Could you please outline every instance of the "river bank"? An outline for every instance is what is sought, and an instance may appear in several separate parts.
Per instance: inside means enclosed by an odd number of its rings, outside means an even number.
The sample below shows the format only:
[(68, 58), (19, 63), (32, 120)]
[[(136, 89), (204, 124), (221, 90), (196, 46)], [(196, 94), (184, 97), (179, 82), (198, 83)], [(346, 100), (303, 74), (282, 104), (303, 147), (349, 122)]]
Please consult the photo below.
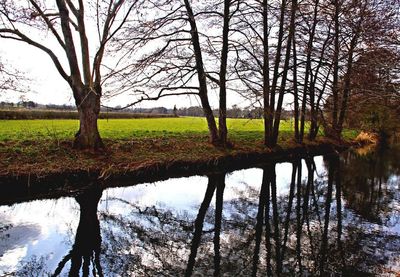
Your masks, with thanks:
[(61, 141), (51, 141), (1, 142), (0, 165), (1, 202), (6, 204), (10, 200), (25, 199), (30, 195), (39, 193), (63, 195), (80, 189), (95, 182), (108, 187), (112, 186), (131, 185), (136, 183), (162, 180), (172, 177), (206, 173), (220, 170), (226, 172), (240, 168), (253, 167), (261, 164), (285, 161), (343, 151), (357, 142), (344, 141), (340, 142), (322, 138), (312, 142), (307, 141), (302, 144), (297, 144), (290, 139), (281, 141), (279, 146), (272, 149), (264, 147), (261, 140), (233, 140), (234, 145), (232, 149), (215, 148), (207, 142), (207, 136), (194, 135), (186, 137), (169, 137), (149, 139), (117, 140), (106, 140), (107, 151), (100, 153), (81, 152), (72, 148), (72, 142), (67, 140)]

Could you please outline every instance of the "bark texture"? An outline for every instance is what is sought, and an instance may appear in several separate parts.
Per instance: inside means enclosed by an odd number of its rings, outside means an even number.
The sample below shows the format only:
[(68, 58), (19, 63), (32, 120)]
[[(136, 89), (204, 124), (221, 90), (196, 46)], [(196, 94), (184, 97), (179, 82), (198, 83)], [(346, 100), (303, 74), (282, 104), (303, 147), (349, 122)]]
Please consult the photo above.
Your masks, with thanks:
[(100, 91), (97, 92), (88, 88), (87, 88), (83, 98), (80, 102), (77, 102), (78, 111), (79, 115), (79, 123), (80, 121), (79, 131), (76, 133), (74, 143), (74, 148), (81, 149), (90, 149), (97, 150), (104, 149), (104, 145), (101, 138), (99, 133), (98, 128), (97, 120), (99, 115), (100, 109)]

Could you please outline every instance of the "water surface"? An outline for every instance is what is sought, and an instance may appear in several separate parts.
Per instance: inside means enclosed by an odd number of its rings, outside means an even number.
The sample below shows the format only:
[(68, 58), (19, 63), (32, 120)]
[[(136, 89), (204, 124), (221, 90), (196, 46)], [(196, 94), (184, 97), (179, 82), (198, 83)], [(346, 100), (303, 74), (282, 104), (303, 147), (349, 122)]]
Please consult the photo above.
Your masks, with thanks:
[(390, 149), (359, 155), (353, 152), (346, 152), (340, 155), (322, 156), (285, 163), (265, 165), (255, 168), (230, 172), (216, 172), (207, 176), (195, 176), (120, 188), (101, 189), (96, 184), (76, 197), (34, 201), (7, 206), (0, 206), (0, 276), (214, 276), (292, 276), (296, 275), (383, 276), (396, 276), (400, 271), (400, 151)]

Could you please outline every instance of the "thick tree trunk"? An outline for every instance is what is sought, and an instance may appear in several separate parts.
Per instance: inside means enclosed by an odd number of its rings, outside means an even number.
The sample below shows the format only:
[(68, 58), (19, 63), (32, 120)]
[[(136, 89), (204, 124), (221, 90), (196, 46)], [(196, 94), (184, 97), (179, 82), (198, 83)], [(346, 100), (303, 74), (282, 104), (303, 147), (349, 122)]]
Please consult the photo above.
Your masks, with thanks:
[(217, 126), (215, 120), (211, 107), (208, 100), (208, 97), (203, 94), (200, 94), (200, 97), (203, 109), (207, 122), (209, 131), (210, 141), (211, 143), (215, 145), (219, 145), (220, 141), (219, 139)]
[[(220, 102), (219, 119), (219, 138), (222, 146), (227, 146), (228, 144), (228, 133), (226, 121), (226, 97), (224, 102), (225, 104), (225, 109), (221, 109), (221, 106), (223, 106), (223, 103)], [(221, 102), (221, 97), (220, 100)]]
[(81, 149), (95, 150), (96, 151), (104, 148), (104, 145), (100, 136), (98, 129), (97, 121), (100, 110), (100, 92), (96, 92), (92, 90), (87, 89), (87, 92), (85, 93), (83, 98), (76, 101), (78, 109), (80, 125), (79, 130), (75, 136), (74, 148)]

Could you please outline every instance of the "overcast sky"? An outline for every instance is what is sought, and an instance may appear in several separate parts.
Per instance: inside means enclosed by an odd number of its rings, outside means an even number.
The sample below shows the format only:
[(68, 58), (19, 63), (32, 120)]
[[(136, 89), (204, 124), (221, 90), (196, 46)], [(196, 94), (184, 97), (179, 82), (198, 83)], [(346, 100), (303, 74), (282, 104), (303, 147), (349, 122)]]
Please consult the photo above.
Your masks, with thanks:
[[(23, 72), (26, 77), (30, 79), (29, 84), (30, 90), (24, 95), (16, 93), (0, 94), (0, 101), (9, 101), (16, 102), (22, 99), (29, 101), (30, 100), (43, 104), (74, 104), (74, 100), (70, 89), (64, 79), (60, 76), (50, 58), (42, 51), (25, 43), (2, 39), (0, 42), (0, 53), (2, 61), (5, 61), (6, 65)], [(171, 109), (175, 104), (178, 108), (184, 107), (201, 105), (197, 97), (182, 96), (178, 97), (171, 97), (163, 98), (157, 101), (146, 101), (134, 107), (149, 107), (164, 106)], [(102, 104), (114, 106), (119, 105), (123, 106), (135, 100), (134, 98), (126, 95), (122, 95)], [(241, 106), (245, 106), (249, 104), (234, 93), (228, 96), (228, 108), (234, 104)], [(218, 107), (218, 98), (217, 91), (210, 91), (209, 94), (211, 103), (214, 109)]]
[[(0, 59), (5, 65), (24, 73), (29, 80), (29, 90), (23, 95), (15, 93), (0, 94), (0, 101), (9, 101), (16, 102), (21, 100), (32, 101), (43, 104), (74, 104), (72, 92), (67, 83), (59, 74), (50, 58), (45, 52), (23, 42), (7, 39), (0, 39)], [(25, 25), (16, 26), (24, 33), (35, 40), (49, 48), (56, 54), (67, 73), (69, 69), (64, 52), (52, 34), (44, 29), (30, 28)], [(163, 98), (157, 101), (148, 101), (140, 103), (135, 107), (147, 107), (164, 106), (168, 108), (173, 108), (174, 104), (178, 107), (199, 106), (200, 102), (198, 98), (193, 96), (172, 96)], [(99, 43), (95, 21), (87, 20), (86, 28), (92, 60)], [(115, 106), (119, 105), (124, 106), (136, 100), (135, 97), (124, 94), (106, 101), (103, 99), (103, 105)], [(244, 107), (250, 104), (235, 93), (229, 93), (227, 99), (227, 106), (230, 107), (235, 104)], [(210, 103), (214, 109), (218, 107), (218, 90), (211, 90), (210, 88), (209, 93)], [(114, 60), (106, 58), (102, 61), (112, 67)], [(47, 3), (49, 9), (55, 5), (53, 1)], [(75, 41), (79, 43), (79, 37), (75, 37)], [(196, 84), (197, 86), (197, 77), (195, 79)], [(77, 36), (76, 31), (73, 36)], [(90, 8), (88, 11), (90, 17)]]
[[(50, 58), (44, 52), (24, 43), (2, 39), (0, 45), (0, 55), (6, 66), (11, 66), (15, 69), (23, 72), (26, 77), (30, 79), (29, 84), (30, 90), (24, 95), (24, 99), (46, 104), (47, 103), (64, 104), (73, 103), (71, 91), (68, 89), (68, 85), (61, 77), (56, 70)], [(21, 100), (21, 95), (16, 93), (9, 93), (7, 94), (0, 95), (1, 100), (13, 101), (13, 102)]]

